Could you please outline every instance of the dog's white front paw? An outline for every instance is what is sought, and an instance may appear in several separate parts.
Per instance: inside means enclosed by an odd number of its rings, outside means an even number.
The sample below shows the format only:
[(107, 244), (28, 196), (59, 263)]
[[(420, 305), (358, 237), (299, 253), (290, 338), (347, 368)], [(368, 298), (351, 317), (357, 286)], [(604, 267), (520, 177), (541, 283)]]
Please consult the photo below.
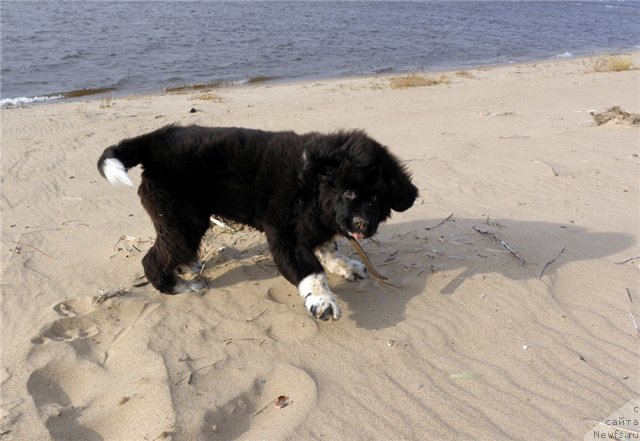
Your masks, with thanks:
[(354, 281), (357, 279), (363, 279), (369, 276), (366, 267), (362, 262), (353, 259), (345, 258), (344, 265), (340, 266), (340, 270), (337, 274), (350, 281)]
[(200, 292), (204, 290), (207, 286), (207, 281), (200, 279), (191, 280), (187, 280), (179, 279), (174, 288), (173, 289), (173, 293), (178, 294), (178, 293), (195, 292)]
[(338, 320), (341, 315), (341, 311), (337, 303), (337, 299), (330, 290), (324, 273), (316, 273), (308, 276), (303, 279), (298, 286), (299, 294), (303, 299), (305, 306), (316, 319), (327, 320)]

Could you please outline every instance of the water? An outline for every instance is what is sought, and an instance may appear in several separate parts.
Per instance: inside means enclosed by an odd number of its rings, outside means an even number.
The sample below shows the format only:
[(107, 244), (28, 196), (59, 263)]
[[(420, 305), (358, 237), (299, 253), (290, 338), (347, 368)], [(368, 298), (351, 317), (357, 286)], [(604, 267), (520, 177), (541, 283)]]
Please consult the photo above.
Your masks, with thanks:
[(1, 1), (0, 5), (1, 69), (0, 103), (7, 105), (83, 94), (87, 90), (118, 94), (161, 91), (166, 88), (198, 83), (237, 82), (266, 78), (291, 79), (346, 76), (419, 70), (456, 69), (488, 64), (575, 56), (640, 48), (640, 1), (485, 2), (475, 1), (375, 2), (239, 2), (188, 1), (184, 2), (148, 1)]

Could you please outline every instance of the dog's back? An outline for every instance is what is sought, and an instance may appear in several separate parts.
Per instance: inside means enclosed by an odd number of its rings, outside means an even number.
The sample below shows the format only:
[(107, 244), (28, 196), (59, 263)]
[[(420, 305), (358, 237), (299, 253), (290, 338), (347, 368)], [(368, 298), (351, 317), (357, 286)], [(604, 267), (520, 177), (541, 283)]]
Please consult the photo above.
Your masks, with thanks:
[[(133, 185), (126, 174), (127, 170), (141, 164), (149, 178), (159, 178), (166, 180), (177, 173), (192, 184), (194, 179), (205, 177), (208, 181), (215, 180), (215, 174), (235, 174), (239, 177), (251, 178), (256, 174), (258, 168), (282, 161), (289, 161), (300, 156), (302, 147), (300, 136), (290, 132), (267, 132), (259, 130), (239, 128), (212, 128), (193, 125), (185, 127), (170, 125), (146, 134), (123, 140), (118, 144), (105, 149), (98, 161), (98, 171), (111, 183)], [(236, 170), (228, 170), (225, 164), (232, 164)], [(273, 143), (274, 138), (279, 142)]]

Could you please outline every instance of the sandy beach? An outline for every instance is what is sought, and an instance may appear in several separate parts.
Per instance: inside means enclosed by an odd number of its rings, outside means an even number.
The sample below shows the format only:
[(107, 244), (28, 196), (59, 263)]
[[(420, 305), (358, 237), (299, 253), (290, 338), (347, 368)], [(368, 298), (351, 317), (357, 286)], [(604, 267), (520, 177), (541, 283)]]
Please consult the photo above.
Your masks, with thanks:
[[(595, 440), (592, 430), (611, 418), (639, 418), (640, 394), (640, 281), (639, 207), (640, 127), (617, 119), (597, 126), (591, 113), (618, 106), (626, 112), (640, 113), (640, 71), (593, 72), (591, 58), (487, 67), (443, 74), (447, 79), (426, 87), (392, 88), (386, 76), (199, 90), (0, 109), (2, 129), (2, 343), (0, 440), (176, 440)], [(95, 162), (106, 146), (171, 123), (245, 127), (302, 132), (360, 128), (388, 147), (406, 163), (421, 194), (413, 208), (394, 217), (362, 245), (377, 269), (400, 287), (369, 280), (351, 283), (330, 277), (344, 315), (338, 322), (317, 322), (305, 311), (294, 287), (277, 273), (262, 233), (244, 228), (211, 228), (202, 247), (209, 288), (204, 293), (167, 296), (140, 282), (142, 257), (153, 241), (153, 228), (133, 188), (110, 186), (98, 173)], [(640, 67), (640, 52), (627, 55)], [(139, 168), (129, 174), (139, 183)]]

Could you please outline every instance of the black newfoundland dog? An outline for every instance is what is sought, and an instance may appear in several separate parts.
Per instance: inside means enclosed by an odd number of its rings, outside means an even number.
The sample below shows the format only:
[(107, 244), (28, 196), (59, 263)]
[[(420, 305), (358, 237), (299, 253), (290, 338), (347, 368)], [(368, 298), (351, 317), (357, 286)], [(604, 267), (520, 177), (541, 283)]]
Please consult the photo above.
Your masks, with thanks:
[(388, 150), (361, 131), (343, 131), (332, 134), (311, 133), (300, 135), (290, 132), (271, 132), (239, 128), (211, 128), (196, 126), (183, 127), (171, 125), (141, 136), (124, 140), (104, 151), (98, 162), (98, 170), (111, 183), (133, 184), (125, 171), (141, 163), (144, 170), (138, 192), (144, 207), (152, 219), (157, 235), (155, 243), (142, 260), (147, 278), (156, 289), (169, 294), (203, 290), (207, 283), (199, 279), (188, 281), (178, 277), (177, 270), (187, 268), (197, 273), (203, 265), (197, 256), (201, 240), (210, 224), (212, 214), (243, 223), (264, 232), (276, 264), (283, 276), (297, 287), (306, 307), (314, 317), (325, 320), (340, 318), (341, 312), (328, 285), (324, 269), (350, 280), (366, 277), (366, 268), (361, 262), (338, 255), (333, 239), (337, 235), (362, 239), (372, 236), (380, 223), (390, 216), (391, 210), (404, 211), (412, 206), (418, 193), (407, 171)]

